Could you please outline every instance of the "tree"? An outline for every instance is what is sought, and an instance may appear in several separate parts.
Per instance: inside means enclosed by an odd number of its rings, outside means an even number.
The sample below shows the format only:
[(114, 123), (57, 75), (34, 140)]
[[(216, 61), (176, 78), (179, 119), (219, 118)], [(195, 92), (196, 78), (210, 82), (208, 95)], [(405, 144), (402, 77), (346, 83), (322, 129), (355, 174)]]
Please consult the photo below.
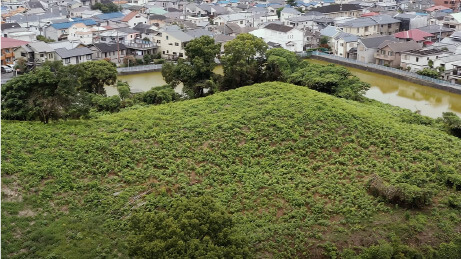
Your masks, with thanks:
[(109, 3), (96, 3), (93, 5), (91, 7), (92, 10), (96, 10), (96, 9), (101, 11), (102, 13), (106, 13), (117, 12), (122, 10), (122, 8), (115, 4), (111, 2), (107, 2)]
[(215, 59), (220, 50), (220, 45), (215, 43), (213, 38), (207, 36), (203, 36), (189, 42), (185, 48), (185, 53), (188, 59), (179, 59), (177, 64), (175, 65), (171, 63), (164, 64), (162, 68), (162, 74), (166, 82), (174, 87), (181, 82), (184, 84), (183, 90), (190, 98), (197, 98), (204, 95), (204, 90), (207, 86), (206, 82), (212, 78), (214, 69), (216, 65)]
[(266, 54), (267, 61), (265, 69), (266, 79), (270, 81), (286, 81), (289, 75), (290, 75), (298, 68), (299, 60), (295, 53), (285, 49), (279, 48), (275, 48), (267, 51)]
[(117, 89), (119, 93), (121, 100), (124, 100), (130, 97), (131, 95), (130, 87), (128, 83), (126, 82), (118, 81), (117, 84)]
[(114, 64), (103, 60), (97, 61), (85, 62), (78, 65), (78, 72), (79, 78), (81, 85), (78, 89), (91, 93), (100, 94), (105, 95), (105, 91), (104, 86), (109, 85), (115, 84), (117, 77), (117, 72), (116, 68)]
[(434, 64), (433, 60), (429, 59), (428, 62), (429, 69), (430, 67), (432, 69)]
[(427, 68), (422, 69), (424, 70), (420, 70), (416, 72), (417, 74), (433, 78), (437, 79), (440, 76), (438, 71), (433, 69)]
[(170, 85), (165, 85), (164, 86), (158, 87), (154, 87), (150, 90), (144, 93), (143, 93), (141, 98), (144, 103), (148, 104), (160, 104), (167, 103), (179, 100), (179, 96)]
[(268, 47), (266, 43), (261, 39), (250, 34), (240, 34), (233, 40), (228, 42), (224, 47), (224, 55), (221, 59), (223, 66), (224, 74), (223, 89), (231, 89), (253, 84), (263, 80), (264, 73), (262, 65), (263, 65), (266, 51)]
[(28, 72), (27, 59), (24, 57), (20, 57), (16, 59), (16, 63), (14, 67), (15, 69), (20, 70), (17, 72), (23, 73)]
[(296, 71), (288, 77), (288, 82), (298, 85), (306, 86), (311, 89), (330, 94), (335, 96), (359, 101), (363, 99), (363, 94), (369, 89), (370, 85), (361, 81), (356, 77), (351, 74), (349, 70), (341, 66), (329, 65), (308, 64), (307, 66)]
[(150, 64), (153, 60), (153, 58), (154, 60), (153, 55), (147, 54), (143, 56), (143, 60), (144, 64)]
[(50, 38), (48, 38), (42, 35), (37, 35), (36, 38), (37, 40), (42, 41), (46, 43), (54, 42), (56, 41)]
[(285, 8), (283, 7), (279, 8), (276, 10), (276, 13), (279, 19), (280, 19), (281, 15), (281, 11)]
[(130, 235), (127, 237), (130, 256), (141, 258), (246, 258), (251, 256), (247, 245), (243, 236), (235, 233), (234, 228), (235, 223), (230, 215), (210, 197), (199, 197), (189, 199), (181, 198), (174, 200), (166, 211), (159, 210), (152, 212), (138, 213), (133, 215), (130, 220)]
[(451, 112), (444, 112), (442, 115), (442, 120), (449, 132), (453, 135), (461, 138), (461, 118), (456, 115), (455, 113)]
[(328, 44), (329, 42), (329, 38), (326, 36), (322, 36), (320, 40), (320, 47), (324, 48), (328, 48), (329, 50), (330, 46)]
[(124, 66), (128, 66), (127, 67), (131, 66), (135, 66), (136, 64), (136, 58), (132, 55), (128, 55), (124, 57), (122, 63), (123, 61)]
[(46, 64), (44, 66), (24, 75), (12, 79), (2, 86), (2, 114), (4, 119), (25, 120), (31, 120), (38, 119), (44, 123), (48, 123), (50, 119), (58, 119), (66, 117), (71, 107), (78, 102), (77, 98), (79, 95), (76, 90), (79, 82), (73, 66), (62, 66), (57, 69), (53, 69)]

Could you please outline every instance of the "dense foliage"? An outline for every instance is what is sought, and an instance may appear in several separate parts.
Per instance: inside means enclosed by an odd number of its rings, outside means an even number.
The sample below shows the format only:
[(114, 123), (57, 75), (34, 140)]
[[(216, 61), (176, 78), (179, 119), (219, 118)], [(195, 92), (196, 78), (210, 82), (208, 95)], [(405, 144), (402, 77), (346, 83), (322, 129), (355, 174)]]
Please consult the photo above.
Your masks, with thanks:
[(121, 7), (112, 2), (107, 2), (103, 3), (97, 2), (95, 4), (91, 6), (91, 9), (94, 10), (99, 10), (103, 13), (108, 13), (121, 11), (122, 9)]
[(422, 70), (420, 70), (416, 72), (417, 74), (433, 78), (437, 79), (441, 76), (440, 75), (439, 71), (429, 68), (425, 68)]
[[(2, 122), (2, 205), (2, 258), (75, 258), (83, 255), (87, 258), (128, 258), (130, 246), (127, 242), (130, 216), (140, 211), (153, 212), (170, 211), (171, 204), (184, 197), (210, 196), (231, 215), (235, 225), (233, 234), (246, 236), (248, 245), (255, 249), (254, 256), (262, 258), (274, 257), (287, 258), (352, 257), (363, 251), (365, 258), (376, 258), (384, 252), (397, 258), (425, 256), (429, 258), (460, 258), (461, 200), (457, 186), (461, 169), (461, 140), (446, 133), (436, 121), (392, 106), (371, 102), (362, 103), (337, 98), (302, 87), (281, 83), (265, 83), (216, 94), (205, 98), (127, 110), (90, 120), (64, 121), (46, 125), (36, 122)], [(411, 185), (431, 194), (429, 202), (419, 209), (390, 202), (384, 196), (371, 194), (367, 187), (372, 175), (378, 175), (386, 187)], [(408, 195), (419, 195), (417, 188)], [(406, 192), (403, 199), (411, 201)]]
[(174, 86), (180, 83), (183, 83), (183, 91), (191, 98), (197, 98), (205, 95), (204, 89), (208, 88), (209, 82), (215, 74), (212, 72), (216, 65), (215, 59), (220, 50), (220, 45), (215, 43), (213, 38), (208, 36), (203, 36), (190, 41), (185, 47), (185, 51), (186, 59), (179, 59), (177, 64), (169, 63), (164, 64), (162, 68), (162, 74), (166, 82)]
[[(92, 62), (87, 62), (77, 65), (63, 66), (62, 62), (47, 62), (41, 67), (39, 67), (28, 73), (12, 79), (2, 86), (1, 90), (2, 96), (2, 119), (19, 120), (39, 120), (47, 124), (50, 119), (75, 118), (86, 117), (91, 107), (91, 100), (95, 99), (94, 103), (101, 103), (107, 100), (116, 100), (101, 96), (95, 98), (88, 95), (92, 93), (105, 95), (104, 85), (115, 83), (117, 72), (113, 64), (105, 61), (96, 61)], [(118, 111), (118, 109), (110, 109), (113, 111)]]
[(48, 38), (42, 35), (37, 35), (36, 38), (37, 40), (42, 41), (46, 43), (54, 42), (56, 41), (50, 38)]
[(198, 197), (187, 199), (183, 198), (174, 200), (165, 211), (160, 210), (135, 214), (130, 218), (130, 236), (128, 237), (129, 251), (129, 255), (141, 258), (248, 258), (251, 256), (243, 235), (236, 236), (233, 229), (235, 225), (232, 218), (225, 209), (217, 204), (210, 196), (206, 197)]

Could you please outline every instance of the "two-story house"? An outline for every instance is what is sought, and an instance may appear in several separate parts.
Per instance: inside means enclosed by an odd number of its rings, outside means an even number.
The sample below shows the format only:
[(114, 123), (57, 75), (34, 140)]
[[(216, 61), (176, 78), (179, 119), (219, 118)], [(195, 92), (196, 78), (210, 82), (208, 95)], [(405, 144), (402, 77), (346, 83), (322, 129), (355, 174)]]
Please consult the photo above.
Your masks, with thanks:
[(120, 64), (123, 62), (123, 58), (127, 55), (127, 48), (124, 44), (120, 43), (96, 43), (92, 44), (87, 47), (92, 51), (92, 59), (95, 60), (101, 60), (106, 59), (116, 64)]
[(420, 30), (418, 29), (411, 29), (413, 30), (399, 32), (394, 34), (394, 38), (395, 37), (401, 41), (414, 41), (418, 43), (422, 46), (425, 46), (433, 44), (432, 43), (431, 39), (435, 36), (434, 35)]
[(88, 48), (86, 47), (79, 47), (81, 48), (68, 49), (64, 48), (56, 49), (56, 60), (58, 61), (62, 61), (63, 65), (68, 65), (72, 64), (73, 65), (89, 61), (91, 61), (93, 52)]
[(56, 41), (65, 40), (66, 40), (69, 34), (69, 28), (73, 25), (77, 23), (81, 23), (89, 27), (95, 26), (97, 24), (94, 20), (90, 19), (79, 19), (70, 22), (66, 22), (51, 24), (51, 26), (46, 27), (44, 31), (44, 36), (48, 38), (50, 38)]
[(448, 15), (444, 17), (443, 24), (443, 26), (449, 28), (459, 31), (461, 30), (461, 12), (457, 13), (453, 13)]
[(412, 40), (403, 42), (401, 41), (397, 42), (389, 41), (385, 41), (379, 45), (377, 50), (374, 55), (376, 64), (381, 65), (397, 68), (401, 66), (401, 53), (412, 50), (418, 50), (422, 47), (415, 41)]
[(283, 48), (295, 52), (302, 52), (304, 48), (304, 33), (300, 30), (292, 27), (279, 24), (271, 23), (262, 28), (249, 32), (254, 36), (262, 38), (266, 43), (270, 43), (268, 42), (279, 44)]
[(319, 12), (323, 14), (327, 17), (329, 18), (344, 17), (360, 17), (363, 11), (363, 7), (357, 4), (335, 4), (331, 5), (327, 5), (320, 7), (311, 9), (311, 11)]
[(4, 65), (13, 64), (15, 60), (15, 52), (14, 54), (15, 49), (19, 47), (28, 43), (30, 42), (25, 41), (8, 38), (1, 37), (1, 65)]
[(283, 9), (280, 13), (280, 21), (283, 23), (285, 23), (286, 20), (294, 17), (298, 17), (302, 15), (302, 13), (297, 10), (293, 8), (291, 8), (285, 7), (287, 8), (283, 8)]
[(54, 49), (50, 47), (47, 43), (39, 41), (37, 42), (33, 42), (23, 45), (16, 49), (14, 54), (16, 58), (23, 57), (27, 60), (29, 65), (40, 65), (47, 61), (55, 61), (55, 56), (56, 54)]
[(432, 60), (432, 67), (434, 67), (434, 61), (440, 58), (446, 57), (450, 55), (445, 50), (435, 49), (421, 49), (419, 50), (413, 50), (407, 51), (402, 53), (401, 58), (401, 67), (408, 70), (416, 72), (424, 69), (425, 68), (430, 68), (429, 63)]
[(374, 15), (376, 16), (365, 17), (347, 21), (341, 24), (338, 24), (338, 27), (342, 29), (344, 32), (360, 36), (381, 35), (390, 35), (395, 33), (399, 31), (400, 24), (399, 20), (395, 19), (388, 15)]
[(159, 46), (159, 50), (163, 58), (170, 59), (185, 58), (185, 50), (184, 48), (188, 42), (190, 42), (193, 38), (192, 36), (180, 30), (180, 28), (176, 26), (166, 26), (156, 37), (156, 42)]
[(148, 20), (145, 15), (136, 11), (133, 11), (131, 12), (121, 19), (121, 21), (127, 23), (129, 27), (133, 28), (135, 26), (138, 24), (147, 24)]
[(333, 53), (337, 56), (343, 57), (345, 58), (356, 59), (357, 57), (357, 42), (359, 38), (358, 36), (353, 34), (342, 32), (341, 32), (332, 39), (333, 45)]
[(375, 63), (375, 59), (374, 54), (376, 53), (379, 46), (381, 44), (385, 41), (392, 41), (397, 42), (399, 41), (395, 37), (390, 35), (385, 35), (387, 36), (377, 36), (362, 38), (358, 39), (357, 45), (357, 60), (362, 62), (369, 63)]
[(91, 44), (93, 41), (93, 33), (92, 28), (90, 28), (84, 24), (82, 23), (76, 23), (69, 27), (68, 32), (69, 33), (67, 37), (68, 41), (78, 41), (84, 44)]

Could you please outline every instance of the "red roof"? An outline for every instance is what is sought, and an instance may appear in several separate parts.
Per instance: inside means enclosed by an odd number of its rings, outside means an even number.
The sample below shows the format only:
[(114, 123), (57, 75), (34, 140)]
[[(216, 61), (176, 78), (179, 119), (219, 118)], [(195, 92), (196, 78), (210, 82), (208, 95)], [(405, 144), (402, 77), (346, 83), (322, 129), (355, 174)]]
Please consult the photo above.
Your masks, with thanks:
[(120, 21), (125, 22), (127, 22), (133, 18), (137, 13), (138, 15), (138, 12), (137, 11), (133, 11), (131, 12), (127, 15)]
[(438, 5), (440, 6), (435, 6), (425, 9), (425, 10), (430, 12), (435, 11), (442, 10), (451, 9), (449, 8), (444, 6)]
[(394, 34), (394, 35), (396, 38), (405, 39), (412, 39), (416, 41), (421, 41), (425, 40), (425, 38), (434, 36), (434, 35), (420, 30), (418, 29), (411, 29), (413, 30), (399, 32)]
[(379, 15), (379, 13), (373, 12), (368, 12), (370, 13), (365, 13), (360, 16), (363, 17), (368, 17), (372, 16)]
[(26, 44), (30, 42), (19, 40), (13, 39), (11, 38), (1, 37), (1, 49), (8, 48), (18, 47)]

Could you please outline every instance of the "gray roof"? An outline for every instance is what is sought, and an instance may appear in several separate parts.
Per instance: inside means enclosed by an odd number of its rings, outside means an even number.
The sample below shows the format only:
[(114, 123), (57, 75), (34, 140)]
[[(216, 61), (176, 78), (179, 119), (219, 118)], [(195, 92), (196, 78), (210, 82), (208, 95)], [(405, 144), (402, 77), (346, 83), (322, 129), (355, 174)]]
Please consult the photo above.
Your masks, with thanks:
[(401, 21), (393, 18), (389, 15), (383, 14), (384, 15), (379, 15), (368, 17), (370, 18), (376, 22), (376, 23), (381, 25), (382, 24), (387, 24), (398, 23)]
[(123, 27), (115, 29), (120, 32), (123, 32), (128, 34), (139, 33), (139, 31), (133, 29), (128, 27)]
[(77, 48), (71, 49), (69, 50), (64, 48), (56, 49), (56, 53), (63, 59), (73, 57), (79, 56), (92, 54), (92, 51), (89, 49), (85, 47), (80, 47), (82, 48)]
[(342, 39), (346, 42), (355, 42), (360, 38), (356, 35), (343, 32), (339, 33), (335, 38), (335, 40)]
[(274, 23), (271, 23), (264, 27), (265, 28), (271, 30), (282, 32), (287, 32), (295, 28), (292, 27), (283, 25), (282, 25)]
[(385, 41), (378, 46), (379, 49), (383, 48), (387, 46), (393, 50), (395, 52), (402, 52), (412, 50), (417, 50), (423, 48), (415, 41), (412, 40), (410, 41), (401, 42)]
[(348, 27), (357, 28), (361, 27), (370, 26), (376, 25), (376, 22), (370, 18), (368, 17), (364, 17), (366, 18), (359, 18), (352, 20), (348, 21), (338, 25), (338, 26), (343, 27)]
[(172, 37), (177, 39), (181, 41), (182, 42), (187, 42), (193, 40), (194, 38), (188, 34), (187, 34), (182, 31), (178, 31), (180, 30), (176, 31), (167, 31), (163, 32), (166, 33)]
[(213, 33), (205, 29), (194, 29), (192, 30), (188, 30), (186, 33), (194, 38), (197, 38), (203, 36), (208, 36), (213, 37)]
[(227, 42), (234, 39), (236, 37), (222, 34), (217, 34), (215, 35), (214, 36), (215, 42), (219, 43), (226, 42)]
[(456, 30), (450, 28), (442, 27), (438, 25), (429, 25), (422, 27), (416, 29), (418, 29), (425, 32), (429, 33), (434, 34), (442, 32), (452, 32)]
[(379, 45), (385, 41), (399, 41), (394, 36), (390, 35), (385, 35), (387, 36), (383, 36), (364, 38), (360, 39), (361, 42), (368, 48), (378, 48)]
[(35, 51), (40, 52), (54, 52), (54, 49), (50, 47), (47, 43), (40, 41), (36, 41), (38, 42), (32, 42), (28, 44), (27, 45), (32, 49)]
[(297, 15), (301, 15), (302, 13), (297, 10), (293, 8), (285, 8), (280, 12), (283, 13), (288, 13)]

